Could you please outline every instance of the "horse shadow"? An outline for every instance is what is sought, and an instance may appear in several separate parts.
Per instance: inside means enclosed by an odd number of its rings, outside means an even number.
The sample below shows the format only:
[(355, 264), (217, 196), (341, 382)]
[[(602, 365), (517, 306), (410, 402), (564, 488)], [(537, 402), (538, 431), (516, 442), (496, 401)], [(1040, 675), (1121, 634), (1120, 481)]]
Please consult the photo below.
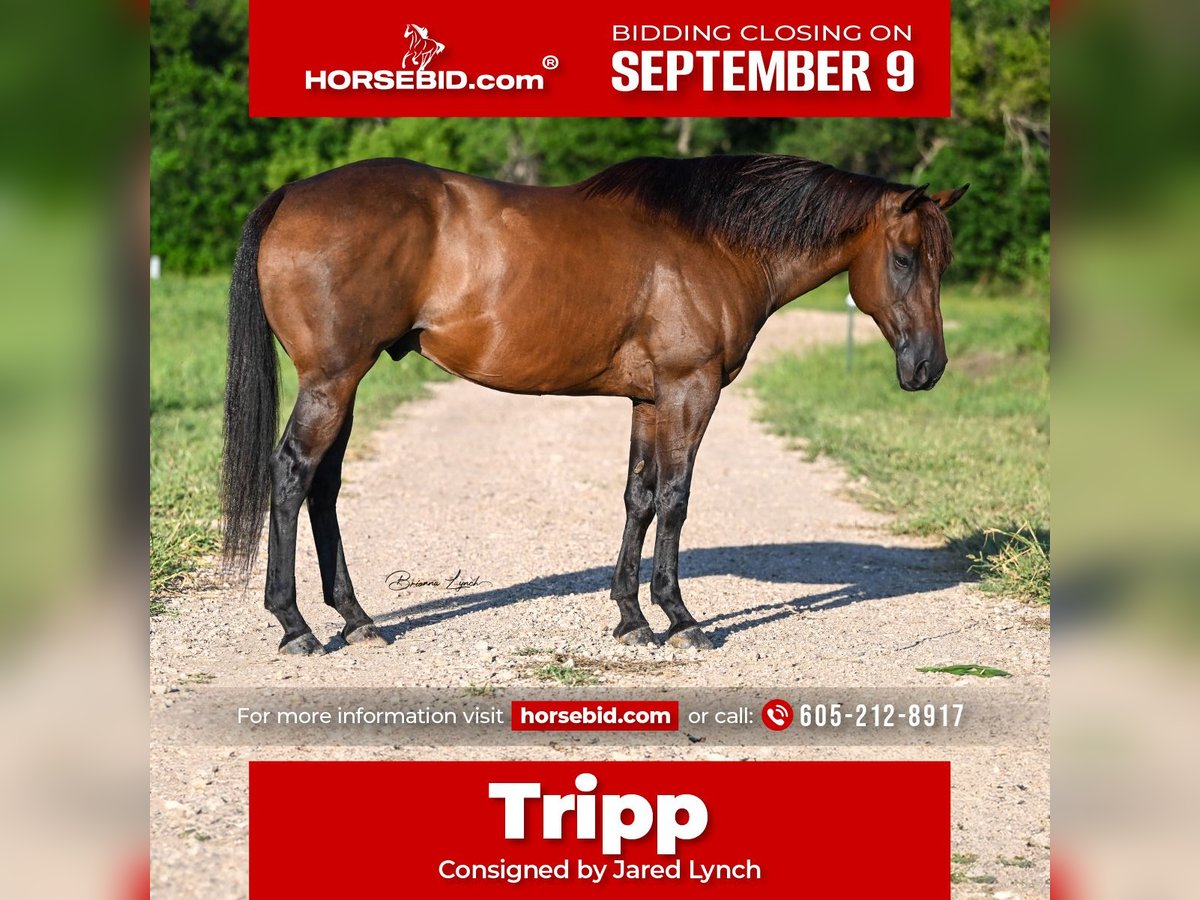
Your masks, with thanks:
[[(944, 590), (972, 580), (961, 556), (943, 547), (917, 548), (841, 542), (805, 542), (687, 549), (681, 552), (679, 569), (685, 600), (698, 589), (686, 581), (709, 576), (735, 576), (764, 583), (795, 584), (800, 593), (791, 600), (775, 601), (720, 612), (699, 622), (718, 647), (731, 635), (800, 613), (818, 613), (857, 603)], [(414, 602), (374, 617), (377, 624), (388, 639), (462, 616), (551, 596), (607, 592), (612, 574), (610, 565), (539, 577), (518, 584)], [(652, 560), (642, 560), (640, 581), (648, 582)], [(808, 593), (813, 585), (829, 585), (829, 589)], [(650, 601), (642, 590), (643, 607)]]

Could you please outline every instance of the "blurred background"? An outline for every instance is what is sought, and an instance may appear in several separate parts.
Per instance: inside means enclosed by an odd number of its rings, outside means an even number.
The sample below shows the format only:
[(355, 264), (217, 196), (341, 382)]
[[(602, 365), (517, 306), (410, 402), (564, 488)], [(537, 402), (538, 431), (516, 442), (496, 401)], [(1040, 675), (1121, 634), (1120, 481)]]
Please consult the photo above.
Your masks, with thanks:
[(1200, 489), (1195, 462), (1200, 456), (1200, 307), (1197, 303), (1200, 232), (1200, 59), (1195, 52), (1200, 14), (1197, 4), (1163, 0), (1134, 4), (1095, 0), (1063, 5), (1054, 36), (1054, 117), (1058, 134), (1054, 170), (1054, 485), (1059, 539), (1055, 546), (1053, 752), (1055, 853), (1064, 897), (1189, 897), (1197, 894), (1190, 863), (1200, 839), (1200, 782), (1191, 759), (1199, 741), (1200, 623)]
[(0, 863), (6, 896), (105, 897), (145, 895), (147, 835), (145, 573), (146, 460), (147, 256), (148, 243), (147, 8), (136, 3), (66, 1), (54, 4), (0, 4), (0, 249), (0, 311), (0, 496), (4, 500), (0, 526), (0, 716)]

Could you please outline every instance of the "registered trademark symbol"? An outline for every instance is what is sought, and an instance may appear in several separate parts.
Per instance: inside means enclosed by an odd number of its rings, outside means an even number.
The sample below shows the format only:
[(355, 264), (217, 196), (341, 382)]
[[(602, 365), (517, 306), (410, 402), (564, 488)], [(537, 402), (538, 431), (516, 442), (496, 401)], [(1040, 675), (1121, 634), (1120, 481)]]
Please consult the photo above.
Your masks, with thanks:
[(543, 67), (548, 70), (553, 70), (557, 68), (559, 64), (559, 61), (557, 57), (553, 55), (548, 55), (543, 58), (542, 63)]

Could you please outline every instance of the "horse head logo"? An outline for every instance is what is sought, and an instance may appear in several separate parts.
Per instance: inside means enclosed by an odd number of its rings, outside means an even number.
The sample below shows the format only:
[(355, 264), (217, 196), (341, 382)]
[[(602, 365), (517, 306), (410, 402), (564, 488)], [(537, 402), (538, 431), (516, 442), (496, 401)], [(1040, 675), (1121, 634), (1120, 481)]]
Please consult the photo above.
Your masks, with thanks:
[(403, 35), (410, 40), (409, 49), (404, 56), (402, 66), (407, 67), (410, 60), (417, 67), (418, 71), (423, 71), (432, 59), (445, 50), (445, 45), (429, 37), (428, 29), (416, 24), (407, 24)]

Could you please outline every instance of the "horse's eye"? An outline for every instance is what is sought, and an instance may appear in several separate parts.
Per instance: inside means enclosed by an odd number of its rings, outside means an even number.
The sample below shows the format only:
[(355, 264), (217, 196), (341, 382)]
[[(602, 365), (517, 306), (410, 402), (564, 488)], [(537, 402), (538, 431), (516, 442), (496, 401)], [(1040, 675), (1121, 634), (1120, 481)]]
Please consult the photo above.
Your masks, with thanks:
[(897, 253), (894, 257), (894, 265), (899, 269), (907, 269), (911, 266), (911, 261), (909, 257)]

